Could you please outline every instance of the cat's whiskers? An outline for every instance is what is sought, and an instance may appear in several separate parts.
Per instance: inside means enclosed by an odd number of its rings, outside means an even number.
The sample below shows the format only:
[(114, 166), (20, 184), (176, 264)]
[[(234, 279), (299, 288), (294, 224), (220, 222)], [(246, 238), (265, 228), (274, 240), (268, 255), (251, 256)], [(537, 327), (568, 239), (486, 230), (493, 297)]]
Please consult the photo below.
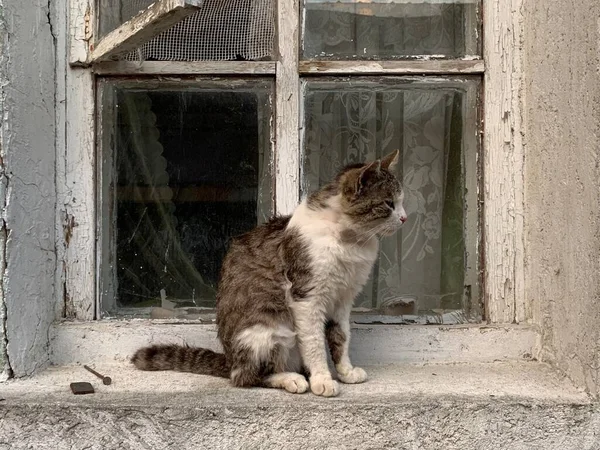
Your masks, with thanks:
[(367, 230), (364, 236), (359, 240), (358, 238), (356, 243), (359, 244), (362, 240), (362, 244), (358, 248), (361, 249), (374, 237), (384, 228), (386, 224), (384, 223), (382, 224), (376, 225), (371, 228), (372, 229)]

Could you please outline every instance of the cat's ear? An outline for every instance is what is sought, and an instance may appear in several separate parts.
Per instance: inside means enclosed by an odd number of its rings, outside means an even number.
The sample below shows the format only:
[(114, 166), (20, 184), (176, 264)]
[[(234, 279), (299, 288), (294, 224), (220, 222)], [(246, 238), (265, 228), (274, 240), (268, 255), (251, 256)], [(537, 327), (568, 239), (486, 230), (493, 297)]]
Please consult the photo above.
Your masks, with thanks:
[(400, 156), (400, 152), (399, 150), (395, 150), (384, 157), (381, 162), (381, 167), (382, 167), (387, 170), (391, 171), (395, 171), (396, 168), (399, 161)]
[(382, 164), (380, 160), (376, 160), (361, 169), (356, 180), (355, 190), (355, 194), (358, 195), (361, 191), (364, 186), (370, 178), (379, 174), (381, 170), (381, 164)]

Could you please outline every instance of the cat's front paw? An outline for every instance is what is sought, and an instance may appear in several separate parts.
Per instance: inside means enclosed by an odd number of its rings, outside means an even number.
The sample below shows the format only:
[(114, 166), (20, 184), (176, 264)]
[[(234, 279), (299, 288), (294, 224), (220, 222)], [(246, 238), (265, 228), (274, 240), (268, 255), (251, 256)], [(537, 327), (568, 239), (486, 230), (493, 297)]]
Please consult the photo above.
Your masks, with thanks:
[(337, 382), (331, 378), (331, 375), (327, 374), (317, 374), (310, 377), (310, 387), (312, 392), (316, 395), (327, 397), (333, 397), (338, 395), (339, 391), (339, 386)]
[(337, 368), (338, 376), (339, 380), (344, 383), (349, 384), (356, 384), (361, 383), (367, 380), (367, 373), (362, 368), (356, 367), (351, 368)]

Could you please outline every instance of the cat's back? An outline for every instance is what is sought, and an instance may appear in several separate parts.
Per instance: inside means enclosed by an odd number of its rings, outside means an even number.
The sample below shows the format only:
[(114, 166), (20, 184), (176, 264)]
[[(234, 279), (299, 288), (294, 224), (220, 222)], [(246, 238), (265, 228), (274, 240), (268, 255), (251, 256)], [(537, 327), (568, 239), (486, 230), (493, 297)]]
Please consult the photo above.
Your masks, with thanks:
[(254, 262), (273, 259), (276, 255), (277, 249), (281, 242), (283, 237), (284, 231), (290, 220), (290, 216), (277, 216), (272, 218), (267, 222), (246, 233), (232, 238), (229, 248), (223, 263), (223, 270), (226, 271), (238, 266), (252, 266)]
[[(247, 251), (249, 255), (258, 256), (269, 256), (267, 251), (271, 250), (276, 251), (277, 246), (280, 245), (284, 232), (290, 220), (290, 216), (277, 216), (272, 218), (267, 222), (244, 234), (234, 237), (231, 242), (228, 256), (243, 256)], [(260, 249), (260, 253), (256, 251)]]
[(242, 235), (233, 238), (227, 253), (223, 261), (217, 299), (218, 302), (227, 293), (233, 291), (261, 290), (267, 288), (268, 281), (274, 281), (275, 275), (281, 272), (278, 250), (284, 237), (284, 232), (290, 220), (289, 216), (273, 217), (267, 222)]
[(279, 253), (290, 217), (276, 217), (244, 234), (234, 238), (224, 259), (217, 293), (216, 314), (219, 335), (225, 348), (229, 348), (230, 341), (237, 333), (249, 327), (269, 320), (270, 315), (279, 310), (285, 316), (289, 315), (285, 303), (285, 294), (283, 288), (285, 281), (281, 257)]

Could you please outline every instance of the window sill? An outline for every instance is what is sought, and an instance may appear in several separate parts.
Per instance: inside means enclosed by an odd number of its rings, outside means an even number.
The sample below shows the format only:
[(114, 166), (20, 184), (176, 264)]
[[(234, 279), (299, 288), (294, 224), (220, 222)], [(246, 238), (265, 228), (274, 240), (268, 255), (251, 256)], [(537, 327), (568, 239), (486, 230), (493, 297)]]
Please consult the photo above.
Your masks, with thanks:
[[(483, 362), (530, 359), (536, 355), (537, 332), (533, 327), (525, 325), (504, 325), (500, 326), (472, 325), (373, 325), (354, 325), (351, 340), (351, 356), (356, 365), (376, 365), (400, 363)], [(86, 364), (103, 364), (107, 362), (126, 361), (137, 349), (150, 343), (175, 343), (219, 349), (215, 325), (169, 320), (154, 320), (134, 319), (116, 321), (106, 320), (91, 322), (63, 322), (55, 324), (50, 330), (50, 361), (52, 365)]]
[[(514, 362), (452, 364), (400, 364), (367, 368), (370, 378), (364, 385), (341, 385), (340, 397), (325, 400), (311, 394), (293, 395), (278, 390), (230, 388), (227, 380), (175, 372), (141, 372), (124, 363), (104, 364), (95, 368), (113, 379), (113, 384), (106, 386), (79, 366), (53, 367), (29, 379), (12, 381), (2, 386), (0, 409), (0, 444), (10, 442), (17, 447), (74, 448), (84, 444), (99, 448), (387, 448), (473, 448), (474, 442), (478, 448), (590, 448), (597, 438), (593, 427), (600, 419), (600, 413), (586, 396), (544, 363)], [(69, 392), (69, 382), (90, 381), (96, 389), (96, 394), (75, 396)]]

